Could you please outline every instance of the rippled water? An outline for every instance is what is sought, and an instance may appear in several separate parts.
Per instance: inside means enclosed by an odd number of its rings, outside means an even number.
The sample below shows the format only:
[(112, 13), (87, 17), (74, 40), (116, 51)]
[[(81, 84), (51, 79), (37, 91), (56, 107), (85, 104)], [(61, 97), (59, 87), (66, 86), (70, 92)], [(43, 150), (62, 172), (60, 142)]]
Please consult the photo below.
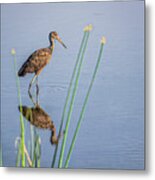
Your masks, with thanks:
[[(48, 35), (50, 31), (56, 30), (68, 48), (66, 51), (59, 43), (56, 43), (51, 63), (44, 69), (39, 78), (40, 90), (40, 99), (42, 108), (51, 116), (57, 128), (58, 128), (69, 83), (78, 51), (83, 34), (82, 30), (85, 25), (92, 23), (94, 28), (91, 33), (82, 71), (77, 96), (71, 121), (68, 141), (67, 145), (69, 145), (78, 117), (97, 58), (101, 36), (105, 35), (107, 39), (107, 43), (104, 48), (103, 58), (91, 94), (82, 125), (80, 130), (69, 166), (72, 168), (97, 168), (130, 169), (144, 169), (144, 1), (133, 1), (131, 2), (102, 2), (80, 3), (53, 3), (31, 4), (6, 4), (2, 5), (1, 30), (1, 112), (1, 128), (3, 151), (4, 166), (15, 166), (16, 151), (15, 146), (15, 140), (19, 133), (19, 113), (17, 108), (18, 103), (13, 66), (13, 60), (10, 53), (11, 48), (15, 48), (17, 53), (17, 64), (19, 69), (22, 64), (33, 51), (39, 48), (49, 46)], [(49, 143), (50, 132), (42, 130), (38, 130), (42, 141), (42, 152), (41, 167), (50, 167), (54, 148)], [(21, 78), (22, 101), (24, 105), (32, 105), (28, 97), (27, 91), (32, 75), (28, 75), (24, 78)], [(26, 137), (28, 137), (29, 131), (29, 125), (26, 121)]]

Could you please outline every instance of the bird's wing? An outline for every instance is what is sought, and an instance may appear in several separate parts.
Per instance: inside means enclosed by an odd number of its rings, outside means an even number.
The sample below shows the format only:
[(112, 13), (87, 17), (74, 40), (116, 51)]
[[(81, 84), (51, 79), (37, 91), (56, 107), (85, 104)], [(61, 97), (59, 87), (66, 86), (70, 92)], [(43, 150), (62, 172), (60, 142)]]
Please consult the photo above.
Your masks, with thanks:
[(30, 62), (35, 68), (36, 70), (40, 70), (42, 68), (48, 63), (51, 58), (51, 54), (52, 54), (50, 50), (51, 49), (46, 48), (42, 48), (44, 49), (41, 49), (37, 51), (33, 54), (31, 59)]
[(49, 48), (44, 48), (40, 49), (31, 54), (26, 61), (22, 66), (19, 71), (18, 73), (19, 77), (20, 75), (23, 76), (27, 73), (32, 73), (36, 72), (46, 65), (51, 57), (52, 52), (51, 51)]

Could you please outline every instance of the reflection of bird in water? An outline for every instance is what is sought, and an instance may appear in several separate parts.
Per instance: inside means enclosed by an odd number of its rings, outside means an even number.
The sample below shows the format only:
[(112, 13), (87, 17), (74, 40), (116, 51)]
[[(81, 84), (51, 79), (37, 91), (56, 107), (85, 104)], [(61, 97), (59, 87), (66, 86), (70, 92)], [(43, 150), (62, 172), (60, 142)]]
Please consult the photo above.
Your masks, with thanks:
[(49, 34), (49, 39), (50, 43), (49, 47), (40, 49), (35, 51), (35, 52), (31, 54), (27, 60), (22, 66), (18, 72), (19, 77), (20, 76), (24, 76), (28, 73), (35, 73), (35, 74), (30, 83), (29, 86), (28, 92), (31, 99), (34, 104), (36, 104), (35, 103), (31, 94), (30, 90), (36, 78), (36, 93), (38, 98), (39, 91), (38, 80), (38, 76), (45, 66), (49, 63), (53, 52), (54, 46), (54, 40), (57, 40), (66, 48), (65, 44), (62, 41), (58, 35), (57, 32), (54, 31)]
[[(33, 125), (36, 127), (44, 129), (48, 129), (51, 130), (51, 136), (50, 140), (51, 144), (57, 144), (60, 138), (60, 136), (57, 137), (56, 134), (56, 129), (49, 115), (38, 105), (34, 107), (32, 107), (22, 106), (22, 113), (25, 118)], [(19, 109), (20, 111), (20, 106)]]

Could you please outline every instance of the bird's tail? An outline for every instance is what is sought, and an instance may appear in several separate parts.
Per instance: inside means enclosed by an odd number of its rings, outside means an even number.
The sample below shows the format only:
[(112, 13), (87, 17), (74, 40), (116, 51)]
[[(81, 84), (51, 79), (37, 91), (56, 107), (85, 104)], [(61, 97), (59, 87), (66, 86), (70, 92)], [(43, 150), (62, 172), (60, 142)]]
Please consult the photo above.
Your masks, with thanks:
[(25, 68), (21, 67), (19, 71), (18, 72), (18, 76), (22, 77), (23, 76), (27, 75), (26, 74)]
[(27, 110), (29, 108), (25, 106), (20, 106), (22, 107), (18, 106), (19, 111), (25, 116)]
[(26, 119), (31, 122), (32, 120), (32, 109), (26, 106), (20, 106), (22, 107), (18, 106), (18, 108), (19, 110)]

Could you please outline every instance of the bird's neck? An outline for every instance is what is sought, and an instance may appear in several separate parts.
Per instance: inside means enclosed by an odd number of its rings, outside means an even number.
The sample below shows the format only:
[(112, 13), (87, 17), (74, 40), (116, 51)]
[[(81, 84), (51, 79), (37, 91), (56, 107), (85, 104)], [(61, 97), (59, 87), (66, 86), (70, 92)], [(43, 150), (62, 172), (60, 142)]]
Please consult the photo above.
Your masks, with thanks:
[(54, 39), (52, 39), (50, 40), (50, 44), (49, 48), (53, 51), (54, 47)]

